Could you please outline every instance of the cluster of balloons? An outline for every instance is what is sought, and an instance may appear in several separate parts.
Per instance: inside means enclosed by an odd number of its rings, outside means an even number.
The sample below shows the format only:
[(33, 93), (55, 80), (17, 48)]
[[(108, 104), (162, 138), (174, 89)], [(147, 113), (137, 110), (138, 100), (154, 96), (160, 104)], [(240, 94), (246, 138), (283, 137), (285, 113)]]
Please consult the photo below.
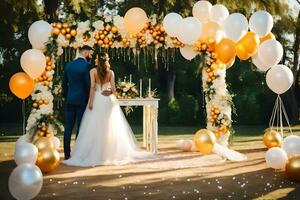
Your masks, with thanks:
[(195, 134), (193, 140), (189, 139), (181, 139), (176, 141), (176, 146), (183, 151), (187, 152), (194, 151), (198, 151), (205, 155), (207, 154), (211, 154), (213, 151), (216, 140), (215, 134), (211, 131), (207, 129), (199, 129)]
[[(26, 140), (24, 135), (19, 138), (16, 143), (14, 157), (15, 162), (17, 166), (12, 172), (9, 177), (9, 182), (8, 184), (10, 193), (17, 199), (32, 199), (39, 194), (43, 184), (43, 177), (42, 172), (48, 172), (54, 169), (58, 166), (59, 160), (59, 153), (54, 149), (58, 149), (60, 146), (60, 140), (56, 137), (49, 138), (43, 137), (42, 141), (36, 141), (35, 144), (30, 143)], [(53, 149), (49, 149), (50, 146)], [(55, 167), (54, 164), (54, 160), (55, 162)]]
[(17, 199), (33, 199), (40, 191), (42, 187), (43, 183), (43, 176), (40, 168), (35, 165), (38, 155), (38, 150), (36, 146), (23, 140), (23, 136), (18, 139), (16, 144), (15, 149), (14, 159), (17, 166), (12, 172), (9, 177), (8, 186), (9, 186), (9, 190), (13, 197)]
[(281, 135), (279, 138), (279, 133), (273, 130), (266, 132), (264, 136), (264, 141), (265, 145), (269, 148), (267, 152), (266, 151), (265, 159), (268, 166), (275, 169), (285, 169), (286, 173), (291, 179), (300, 181), (300, 137), (295, 135), (291, 135), (286, 137), (282, 142), (282, 140)]
[(271, 31), (273, 27), (273, 18), (267, 11), (257, 11), (250, 17), (249, 22), (243, 14), (239, 13), (235, 13), (229, 14), (228, 9), (224, 6), (220, 4), (213, 5), (207, 1), (197, 1), (193, 7), (193, 17), (182, 18), (178, 13), (170, 13), (166, 15), (163, 21), (163, 25), (169, 36), (177, 38), (187, 46), (180, 48), (181, 55), (189, 60), (193, 59), (198, 53), (193, 50), (193, 46), (198, 39), (204, 41), (209, 38), (213, 38), (217, 42), (216, 51), (218, 58), (222, 63), (227, 64), (232, 63), (237, 55), (242, 61), (251, 58), (255, 66), (262, 71), (268, 71), (266, 79), (267, 84), (271, 90), (278, 94), (281, 94), (288, 90), (292, 84), (293, 80), (292, 72), (288, 67), (278, 64), (282, 58), (283, 54), (283, 47), (275, 38)]
[(33, 48), (26, 51), (21, 55), (20, 63), (22, 68), (25, 72), (19, 72), (15, 74), (10, 78), (9, 85), (10, 89), (14, 95), (21, 99), (27, 98), (32, 92), (34, 88), (34, 79), (40, 77), (45, 70), (46, 66), (46, 59), (42, 51), (45, 49), (45, 44), (49, 39), (51, 35), (51, 25), (43, 20), (40, 20), (33, 23), (30, 27), (28, 33), (28, 37), (31, 44)]

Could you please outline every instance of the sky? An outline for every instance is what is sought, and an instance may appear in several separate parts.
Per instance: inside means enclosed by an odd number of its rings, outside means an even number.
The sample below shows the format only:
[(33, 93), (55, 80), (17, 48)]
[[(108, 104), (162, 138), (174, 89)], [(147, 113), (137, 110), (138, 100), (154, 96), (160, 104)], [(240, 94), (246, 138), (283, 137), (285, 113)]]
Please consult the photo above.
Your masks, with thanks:
[(294, 17), (297, 17), (298, 11), (299, 13), (300, 5), (296, 0), (287, 0), (289, 6), (292, 14)]

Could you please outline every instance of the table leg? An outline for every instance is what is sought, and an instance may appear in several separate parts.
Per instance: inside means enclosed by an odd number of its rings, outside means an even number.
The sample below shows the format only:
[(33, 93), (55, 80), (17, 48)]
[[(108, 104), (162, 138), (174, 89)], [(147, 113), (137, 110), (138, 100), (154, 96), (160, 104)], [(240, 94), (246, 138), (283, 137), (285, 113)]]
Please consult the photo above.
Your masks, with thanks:
[(147, 132), (146, 123), (146, 118), (147, 120), (146, 113), (147, 113), (146, 110), (146, 106), (143, 106), (143, 147), (146, 148), (147, 146), (147, 142), (146, 142), (147, 140), (146, 136), (147, 138), (146, 130)]
[(154, 153), (157, 153), (158, 139), (158, 127), (157, 116), (158, 116), (157, 112), (158, 110), (156, 106), (151, 106), (151, 130), (150, 147), (150, 151)]

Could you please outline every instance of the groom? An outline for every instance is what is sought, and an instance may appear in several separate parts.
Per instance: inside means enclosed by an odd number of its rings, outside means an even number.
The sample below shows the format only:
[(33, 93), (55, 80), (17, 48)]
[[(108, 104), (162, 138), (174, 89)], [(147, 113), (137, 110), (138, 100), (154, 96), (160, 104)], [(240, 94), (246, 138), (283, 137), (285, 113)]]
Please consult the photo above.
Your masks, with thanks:
[(92, 57), (93, 49), (89, 46), (85, 45), (79, 49), (79, 54), (78, 58), (66, 64), (64, 71), (62, 86), (63, 94), (66, 99), (66, 117), (64, 137), (64, 149), (65, 159), (69, 159), (70, 155), (70, 148), (71, 136), (76, 120), (77, 122), (77, 128), (76, 137), (77, 137), (79, 130), (80, 123), (86, 107), (88, 100), (89, 96), (90, 84), (90, 77), (89, 73), (91, 66), (89, 62)]

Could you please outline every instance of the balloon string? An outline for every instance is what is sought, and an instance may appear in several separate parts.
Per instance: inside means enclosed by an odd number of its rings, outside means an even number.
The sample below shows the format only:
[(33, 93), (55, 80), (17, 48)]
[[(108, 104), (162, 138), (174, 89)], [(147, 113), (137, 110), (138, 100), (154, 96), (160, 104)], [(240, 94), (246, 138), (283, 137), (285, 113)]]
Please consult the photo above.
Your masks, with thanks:
[(25, 122), (26, 120), (26, 112), (25, 108), (26, 110), (25, 105), (26, 107), (25, 103), (25, 99), (23, 99), (22, 102), (22, 117), (23, 121), (22, 128), (23, 135), (25, 135), (26, 127), (25, 128), (26, 124)]
[(277, 96), (277, 99), (276, 99), (274, 107), (272, 113), (269, 123), (269, 127), (271, 127), (271, 130), (274, 126), (275, 119), (277, 115), (278, 105), (278, 101), (279, 101)]
[(282, 107), (282, 111), (283, 113), (289, 129), (289, 131), (292, 135), (293, 134), (290, 124), (286, 110), (283, 103), (282, 99), (279, 97), (279, 99), (281, 103)]
[(280, 127), (280, 132), (283, 139), (283, 128), (282, 113), (282, 102), (280, 96), (278, 96), (279, 100), (279, 113)]
[(276, 127), (277, 127), (276, 131), (279, 132), (280, 126), (280, 119), (279, 114), (280, 116), (279, 112), (280, 114), (280, 107), (279, 98), (279, 94), (278, 97), (278, 103), (277, 107), (278, 105), (277, 110), (276, 119), (277, 123), (276, 121)]

